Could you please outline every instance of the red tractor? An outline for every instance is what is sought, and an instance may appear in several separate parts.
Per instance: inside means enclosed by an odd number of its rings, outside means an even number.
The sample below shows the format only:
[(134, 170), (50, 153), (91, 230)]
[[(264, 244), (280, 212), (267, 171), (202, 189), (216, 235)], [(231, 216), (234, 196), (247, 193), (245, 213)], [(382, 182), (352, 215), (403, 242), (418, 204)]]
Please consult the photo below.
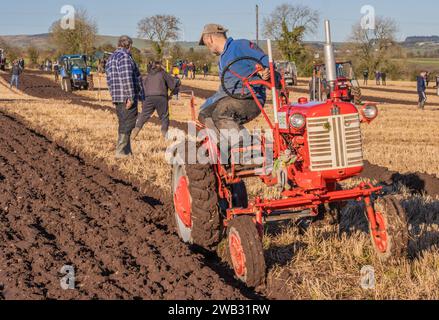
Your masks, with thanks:
[[(364, 213), (368, 218), (372, 243), (379, 257), (384, 261), (405, 255), (408, 239), (407, 221), (402, 208), (394, 197), (382, 195), (382, 188), (363, 182), (353, 189), (342, 190), (338, 182), (360, 175), (363, 169), (361, 123), (369, 123), (376, 118), (378, 111), (376, 105), (368, 104), (359, 106), (343, 101), (338, 90), (332, 90), (330, 99), (323, 102), (309, 102), (307, 98), (302, 98), (296, 103), (289, 102), (284, 86), (277, 85), (270, 41), (268, 42), (271, 76), (271, 81), (249, 80), (262, 69), (256, 60), (246, 57), (235, 60), (224, 69), (222, 81), (227, 73), (231, 73), (241, 81), (260, 108), (268, 126), (267, 132), (272, 134), (273, 140), (262, 138), (250, 146), (240, 146), (231, 150), (232, 155), (240, 157), (250, 149), (263, 155), (265, 160), (256, 165), (243, 165), (234, 161), (234, 156), (227, 165), (222, 163), (217, 141), (207, 136), (197, 142), (197, 152), (209, 158), (211, 162), (191, 164), (187, 161), (173, 162), (172, 183), (177, 231), (184, 242), (212, 250), (226, 237), (231, 263), (237, 278), (252, 288), (265, 282), (266, 268), (262, 243), (265, 222), (269, 222), (338, 213), (347, 201), (363, 202)], [(267, 186), (278, 187), (280, 197), (274, 199), (264, 199), (259, 196), (249, 200), (243, 180), (251, 177), (259, 177)], [(273, 92), (273, 122), (258, 100), (252, 86), (262, 84)], [(255, 72), (250, 75), (239, 75), (233, 69), (236, 63), (242, 60), (255, 64)], [(327, 66), (334, 62), (329, 30), (329, 22), (327, 22)], [(334, 68), (328, 72), (327, 77), (333, 89), (336, 78)], [(230, 92), (222, 85), (227, 94), (236, 99), (244, 99), (249, 97), (239, 93)], [(197, 122), (193, 116), (198, 128), (203, 130), (203, 125)]]
[[(336, 63), (336, 75), (335, 88), (334, 90), (338, 92), (342, 101), (351, 102), (358, 105), (362, 104), (362, 96), (361, 89), (355, 75), (351, 61), (341, 61)], [(325, 101), (330, 93), (331, 89), (326, 78), (326, 64), (318, 64), (314, 66), (312, 79), (309, 86), (311, 101)]]

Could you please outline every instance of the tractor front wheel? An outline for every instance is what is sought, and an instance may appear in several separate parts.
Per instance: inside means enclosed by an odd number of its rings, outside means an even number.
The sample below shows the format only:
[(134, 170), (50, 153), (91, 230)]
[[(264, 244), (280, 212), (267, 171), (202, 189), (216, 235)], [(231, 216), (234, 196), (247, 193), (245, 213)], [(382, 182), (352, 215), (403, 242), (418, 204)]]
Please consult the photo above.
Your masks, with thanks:
[(376, 253), (380, 260), (387, 261), (406, 257), (407, 253), (409, 236), (408, 233), (408, 224), (405, 212), (396, 198), (392, 196), (386, 196), (376, 201), (374, 206), (375, 208), (375, 215), (376, 225), (375, 229), (369, 221), (369, 226), (372, 243)]
[(258, 231), (252, 217), (250, 216), (240, 216), (235, 218), (229, 223), (228, 230), (228, 250), (230, 254), (230, 258), (236, 277), (249, 287), (254, 288), (264, 283), (266, 274), (266, 268), (262, 244)]
[(195, 164), (194, 165), (180, 164), (173, 164), (172, 183), (174, 202), (174, 214), (177, 232), (182, 240), (186, 243), (197, 245), (207, 250), (212, 251), (216, 250), (216, 246), (221, 240), (222, 228), (220, 212), (218, 204), (217, 185), (215, 173), (212, 166)]

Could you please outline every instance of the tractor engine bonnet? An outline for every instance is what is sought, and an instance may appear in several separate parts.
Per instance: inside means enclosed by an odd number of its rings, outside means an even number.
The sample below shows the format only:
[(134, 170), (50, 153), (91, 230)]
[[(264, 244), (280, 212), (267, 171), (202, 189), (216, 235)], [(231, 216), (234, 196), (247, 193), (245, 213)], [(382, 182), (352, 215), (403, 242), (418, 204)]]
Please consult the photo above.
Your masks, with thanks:
[[(280, 127), (280, 133), (289, 139), (297, 137), (303, 137), (303, 144), (294, 151), (299, 153), (303, 162), (300, 171), (294, 174), (294, 180), (301, 188), (314, 189), (324, 188), (328, 183), (344, 180), (357, 175), (363, 170), (363, 157), (360, 114), (354, 104), (341, 101), (335, 102), (331, 100), (324, 102), (308, 102), (306, 98), (301, 98), (298, 103), (281, 107), (279, 111)], [(291, 118), (296, 114), (301, 114), (306, 120), (302, 129), (295, 129), (291, 124)]]

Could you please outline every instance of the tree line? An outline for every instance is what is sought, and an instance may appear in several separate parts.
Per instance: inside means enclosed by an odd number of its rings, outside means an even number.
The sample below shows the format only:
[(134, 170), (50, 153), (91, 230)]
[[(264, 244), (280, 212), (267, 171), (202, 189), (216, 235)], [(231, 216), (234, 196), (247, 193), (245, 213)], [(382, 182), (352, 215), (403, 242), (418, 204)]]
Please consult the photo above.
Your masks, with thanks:
[[(320, 50), (303, 41), (307, 35), (315, 34), (320, 24), (320, 13), (307, 5), (296, 5), (287, 3), (279, 6), (263, 21), (264, 36), (275, 41), (275, 59), (295, 62), (301, 76), (310, 76), (313, 64), (322, 62), (322, 55), (316, 58)], [(377, 17), (375, 30), (364, 30), (359, 23), (353, 26), (351, 34), (346, 44), (340, 49), (339, 58), (353, 60), (357, 73), (361, 74), (363, 70), (368, 69), (370, 74), (377, 70), (384, 71), (392, 78), (399, 78), (407, 75), (407, 66), (396, 61), (395, 56), (406, 57), (408, 56), (395, 40), (398, 28), (394, 20), (383, 17)], [(179, 60), (191, 61), (200, 66), (206, 64), (210, 66), (216, 62), (216, 58), (208, 54), (207, 50), (198, 48), (184, 48), (176, 42), (179, 38), (181, 30), (181, 21), (175, 16), (162, 14), (146, 17), (139, 21), (137, 27), (138, 37), (147, 41), (151, 44), (151, 50), (141, 50), (134, 48), (132, 53), (135, 60), (141, 65), (151, 60), (169, 60), (172, 64)], [(27, 49), (26, 55), (32, 64), (36, 64), (40, 58), (50, 55), (55, 56), (66, 54), (82, 53), (92, 55), (99, 51), (112, 51), (116, 48), (110, 44), (106, 44), (96, 47), (98, 31), (97, 23), (88, 14), (86, 10), (80, 9), (75, 12), (75, 30), (62, 29), (59, 19), (50, 26), (50, 40), (56, 49), (48, 52), (41, 52), (37, 49), (32, 47)], [(0, 42), (0, 46), (5, 48), (10, 60), (19, 54), (19, 50), (9, 47), (4, 43)]]

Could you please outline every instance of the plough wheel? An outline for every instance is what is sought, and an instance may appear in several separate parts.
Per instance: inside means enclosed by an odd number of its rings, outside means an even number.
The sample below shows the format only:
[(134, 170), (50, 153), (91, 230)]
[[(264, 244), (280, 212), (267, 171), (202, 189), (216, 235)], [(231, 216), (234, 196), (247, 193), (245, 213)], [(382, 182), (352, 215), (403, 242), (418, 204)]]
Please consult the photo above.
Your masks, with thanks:
[(375, 202), (376, 213), (375, 213), (378, 229), (374, 231), (369, 223), (370, 234), (372, 239), (372, 243), (376, 253), (380, 260), (385, 261), (406, 257), (407, 253), (408, 243), (409, 238), (408, 233), (408, 224), (405, 212), (395, 197), (391, 196), (387, 196), (379, 199)]
[(254, 288), (264, 283), (266, 274), (266, 268), (262, 244), (258, 231), (252, 217), (248, 216), (235, 217), (229, 224), (228, 229), (228, 247), (232, 264), (236, 277), (243, 282), (249, 287)]
[(210, 165), (202, 165), (196, 164), (192, 165), (182, 164), (174, 164), (172, 172), (172, 185), (174, 204), (174, 213), (177, 231), (180, 237), (184, 242), (197, 245), (207, 250), (215, 250), (217, 245), (221, 239), (221, 219), (218, 204), (218, 198), (216, 188), (216, 178), (213, 170)]

